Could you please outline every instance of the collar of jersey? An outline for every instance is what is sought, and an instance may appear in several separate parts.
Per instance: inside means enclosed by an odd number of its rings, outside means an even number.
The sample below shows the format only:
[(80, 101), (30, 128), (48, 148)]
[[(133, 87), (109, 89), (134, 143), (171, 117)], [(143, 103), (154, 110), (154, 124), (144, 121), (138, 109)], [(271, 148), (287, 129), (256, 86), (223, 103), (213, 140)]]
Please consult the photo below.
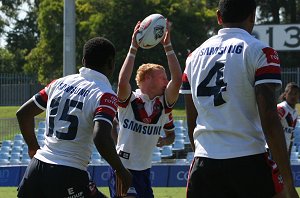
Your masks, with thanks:
[(147, 94), (142, 93), (140, 89), (136, 89), (136, 91), (135, 91), (140, 97), (141, 98), (146, 101), (154, 101), (155, 99), (160, 97), (161, 96), (157, 96), (155, 97), (151, 100)]
[(105, 83), (110, 85), (110, 83), (107, 77), (101, 73), (97, 71), (84, 67), (83, 67), (79, 69), (80, 75), (81, 75), (85, 77), (89, 77), (96, 81), (104, 81)]
[(218, 34), (233, 33), (238, 33), (249, 34), (246, 30), (239, 28), (223, 28), (219, 30), (218, 33)]
[(293, 112), (296, 111), (296, 110), (291, 107), (286, 101), (284, 101), (286, 104), (287, 108), (289, 108), (289, 110)]

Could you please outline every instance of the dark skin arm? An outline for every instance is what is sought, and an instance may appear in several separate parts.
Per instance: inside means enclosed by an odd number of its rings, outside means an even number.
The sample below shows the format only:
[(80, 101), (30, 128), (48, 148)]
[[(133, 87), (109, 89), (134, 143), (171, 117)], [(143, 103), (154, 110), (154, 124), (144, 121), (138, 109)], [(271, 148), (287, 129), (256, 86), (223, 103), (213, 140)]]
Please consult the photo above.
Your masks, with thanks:
[(19, 127), (26, 143), (28, 146), (28, 153), (31, 158), (35, 155), (36, 152), (40, 147), (37, 140), (34, 129), (35, 127), (34, 117), (39, 114), (43, 112), (43, 110), (38, 107), (34, 102), (33, 99), (30, 99), (20, 107), (16, 113), (16, 115), (19, 125)]
[(118, 134), (117, 128), (118, 124), (118, 121), (114, 119), (113, 122), (111, 133), (111, 135), (113, 139), (115, 144), (117, 144)]
[(195, 151), (195, 147), (194, 142), (193, 133), (196, 126), (196, 119), (198, 115), (197, 111), (195, 107), (192, 99), (192, 95), (190, 94), (186, 94), (184, 95), (185, 103), (186, 113), (187, 119), (188, 133), (191, 144), (193, 151)]
[(97, 149), (100, 154), (112, 167), (116, 172), (116, 175), (122, 182), (124, 190), (129, 188), (131, 184), (132, 176), (130, 172), (123, 165), (116, 151), (114, 141), (111, 135), (112, 126), (108, 123), (100, 120), (101, 121), (95, 121), (94, 123), (93, 140)]
[(286, 145), (284, 133), (279, 117), (277, 113), (276, 102), (276, 94), (277, 84), (262, 84), (256, 86), (255, 89), (256, 98), (260, 117), (263, 131), (265, 135), (266, 139), (274, 160), (277, 164), (284, 181), (285, 186), (284, 187), (284, 192), (286, 197), (299, 197), (294, 187), (294, 183), (287, 150)]

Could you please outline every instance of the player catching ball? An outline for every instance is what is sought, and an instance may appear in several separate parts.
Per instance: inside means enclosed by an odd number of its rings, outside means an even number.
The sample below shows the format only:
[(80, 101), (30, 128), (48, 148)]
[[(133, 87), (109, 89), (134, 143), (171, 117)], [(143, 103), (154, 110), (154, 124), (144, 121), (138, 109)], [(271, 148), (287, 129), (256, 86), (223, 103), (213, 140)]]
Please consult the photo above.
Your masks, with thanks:
[[(150, 63), (141, 65), (137, 70), (136, 81), (139, 89), (132, 91), (130, 84), (130, 80), (133, 72), (135, 57), (139, 47), (136, 40), (136, 35), (138, 32), (140, 22), (138, 22), (135, 28), (132, 36), (130, 48), (119, 75), (118, 92), (119, 107), (118, 108), (118, 120), (120, 128), (117, 141), (116, 149), (124, 166), (130, 170), (133, 176), (132, 186), (124, 193), (128, 196), (150, 198), (154, 197), (151, 185), (150, 174), (150, 169), (152, 165), (152, 158), (153, 148), (156, 146), (163, 147), (161, 146), (172, 144), (175, 138), (173, 120), (171, 112), (173, 106), (177, 100), (181, 83), (181, 76), (182, 74), (180, 66), (172, 46), (170, 35), (170, 27), (168, 26), (164, 37), (161, 41), (168, 60), (168, 64), (171, 75), (171, 81), (168, 80), (164, 67), (160, 65)], [(111, 197), (116, 197), (116, 182), (113, 174), (110, 184)], [(161, 130), (164, 130), (166, 136), (162, 136)]]

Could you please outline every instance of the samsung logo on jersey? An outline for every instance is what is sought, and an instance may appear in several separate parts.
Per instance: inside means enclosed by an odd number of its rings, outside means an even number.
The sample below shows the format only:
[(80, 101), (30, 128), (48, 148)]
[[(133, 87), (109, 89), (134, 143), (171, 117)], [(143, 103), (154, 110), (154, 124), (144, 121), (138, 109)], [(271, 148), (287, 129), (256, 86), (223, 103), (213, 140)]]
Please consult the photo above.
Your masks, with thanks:
[(231, 53), (241, 54), (242, 50), (243, 50), (243, 46), (241, 45), (229, 45), (231, 46), (219, 47), (209, 47), (200, 49), (200, 56), (207, 55), (212, 55), (219, 54), (219, 55)]
[(85, 97), (89, 94), (90, 91), (85, 89), (79, 88), (75, 86), (71, 86), (67, 84), (63, 83), (60, 83), (60, 85), (58, 87), (59, 90), (62, 90), (68, 93), (73, 94), (79, 95)]
[(162, 127), (160, 126), (146, 126), (127, 119), (125, 119), (123, 125), (124, 128), (129, 129), (132, 131), (139, 133), (145, 134), (148, 135), (160, 135), (160, 132)]

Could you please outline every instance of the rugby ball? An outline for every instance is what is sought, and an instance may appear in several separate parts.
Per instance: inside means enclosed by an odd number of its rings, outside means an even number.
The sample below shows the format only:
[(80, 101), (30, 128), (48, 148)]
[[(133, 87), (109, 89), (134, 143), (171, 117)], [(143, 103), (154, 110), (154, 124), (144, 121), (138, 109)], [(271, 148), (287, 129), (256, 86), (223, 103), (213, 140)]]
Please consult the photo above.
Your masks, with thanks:
[(165, 17), (160, 14), (151, 14), (142, 21), (140, 25), (139, 30), (136, 36), (136, 39), (139, 46), (144, 49), (149, 49), (157, 45), (163, 38), (166, 31), (167, 22), (165, 18)]

